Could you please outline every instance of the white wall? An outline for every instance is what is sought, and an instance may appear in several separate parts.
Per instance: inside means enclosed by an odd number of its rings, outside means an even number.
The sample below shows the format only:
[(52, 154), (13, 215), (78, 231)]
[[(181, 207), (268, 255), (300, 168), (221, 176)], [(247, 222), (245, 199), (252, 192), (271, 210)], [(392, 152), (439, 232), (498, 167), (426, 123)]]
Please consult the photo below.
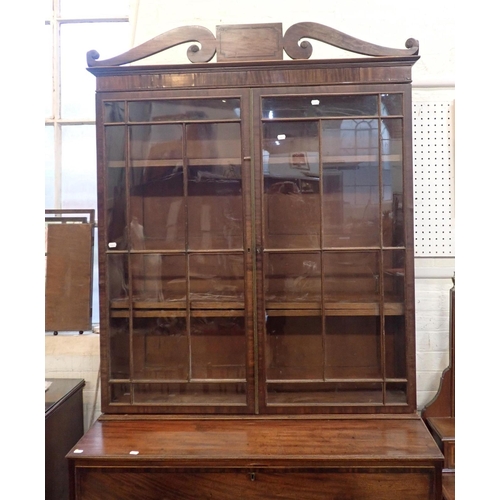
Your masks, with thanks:
[[(371, 0), (287, 2), (272, 2), (260, 0), (249, 2), (192, 0), (184, 5), (162, 0), (131, 0), (131, 46), (135, 46), (170, 29), (185, 25), (200, 25), (214, 31), (217, 24), (237, 24), (282, 22), (284, 31), (294, 23), (304, 21), (319, 22), (366, 41), (391, 48), (403, 48), (407, 38), (416, 38), (420, 43), (420, 59), (413, 68), (414, 98), (420, 101), (454, 102), (455, 49), (454, 44), (454, 15), (456, 4), (448, 0), (423, 0), (413, 4), (399, 0)], [(448, 300), (455, 263), (453, 255), (438, 252), (424, 253), (416, 259), (416, 320), (417, 402), (419, 409), (432, 399), (438, 388), (442, 372), (448, 365)], [(99, 336), (92, 333), (53, 336), (49, 332), (46, 336), (46, 377), (85, 378), (86, 384), (84, 395), (86, 428), (100, 413), (98, 374), (99, 366)], [(147, 63), (187, 62), (185, 45), (154, 56)], [(312, 58), (343, 57), (336, 49), (312, 40), (314, 48)], [(451, 149), (455, 143), (451, 136)]]
[[(133, 26), (131, 44), (136, 45), (173, 28), (185, 25), (198, 25), (208, 28), (215, 34), (215, 27), (220, 24), (240, 24), (278, 22), (283, 24), (283, 32), (294, 23), (306, 21), (322, 23), (350, 35), (378, 45), (394, 48), (405, 48), (405, 42), (409, 37), (419, 40), (422, 57), (414, 67), (413, 76), (416, 84), (437, 81), (453, 82), (455, 69), (454, 22), (456, 3), (449, 0), (422, 0), (414, 4), (397, 0), (351, 0), (347, 1), (313, 0), (303, 2), (258, 0), (251, 2), (236, 2), (232, 0), (193, 0), (176, 8), (172, 8), (172, 3), (161, 0), (132, 0), (131, 19)], [(336, 49), (318, 42), (313, 42), (313, 58), (337, 57)], [(186, 62), (186, 45), (173, 56), (171, 51), (155, 56), (157, 61), (174, 62), (172, 57), (178, 57), (177, 62)]]

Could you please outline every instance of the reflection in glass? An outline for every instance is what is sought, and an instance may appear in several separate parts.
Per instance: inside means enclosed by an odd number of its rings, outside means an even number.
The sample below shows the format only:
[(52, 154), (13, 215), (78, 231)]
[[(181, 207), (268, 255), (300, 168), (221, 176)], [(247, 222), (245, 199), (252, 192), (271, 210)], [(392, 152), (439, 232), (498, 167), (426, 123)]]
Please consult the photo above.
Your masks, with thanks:
[(320, 117), (364, 116), (372, 116), (378, 114), (377, 95), (316, 95), (310, 96), (291, 96), (262, 98), (262, 118), (266, 119)]
[(403, 111), (402, 106), (403, 108), (402, 94), (381, 94), (381, 116), (402, 115)]
[(141, 165), (152, 165), (156, 164), (151, 160), (170, 160), (170, 163), (176, 164), (182, 167), (182, 125), (144, 125), (130, 126), (130, 155), (132, 162), (132, 166), (141, 166), (140, 160), (150, 160), (149, 164), (144, 162)]
[(243, 247), (243, 218), (240, 123), (205, 123), (203, 124), (189, 124), (186, 128), (187, 139), (188, 173), (188, 244), (190, 249), (231, 249)]
[(197, 307), (198, 303), (203, 304), (204, 300), (210, 302), (213, 307), (224, 307), (225, 303), (243, 303), (244, 287), (243, 255), (239, 254), (193, 254), (189, 256), (189, 276), (190, 298), (192, 302), (192, 307)]
[(125, 101), (105, 101), (103, 105), (104, 105), (104, 123), (116, 123), (125, 122)]
[(267, 380), (306, 380), (323, 378), (323, 365), (322, 322), (320, 316), (286, 316), (277, 314), (266, 317), (266, 368)]
[(106, 198), (106, 208), (107, 238), (106, 247), (111, 250), (123, 250), (127, 248), (127, 242), (125, 238), (124, 232), (126, 225), (126, 181), (125, 158), (125, 126), (109, 126), (104, 129), (105, 135), (106, 189), (107, 189)]
[(398, 119), (387, 119), (383, 121), (383, 127), (386, 132), (382, 140), (382, 147), (383, 151), (382, 160), (383, 196), (382, 204), (383, 220), (383, 242), (384, 246), (404, 246), (404, 222), (403, 199), (403, 162), (402, 139), (402, 120)]
[(270, 248), (317, 248), (320, 243), (320, 208), (319, 185), (319, 145), (318, 124), (313, 122), (269, 122), (263, 124), (263, 150), (265, 247)]
[(127, 307), (127, 303), (125, 301), (129, 295), (129, 276), (127, 260), (127, 256), (124, 252), (117, 254), (108, 254), (107, 261), (108, 295), (112, 305), (112, 307)]
[[(186, 127), (187, 155), (188, 159), (211, 159), (216, 158), (225, 159), (229, 159), (233, 162), (241, 163), (241, 146), (240, 123), (198, 123), (196, 124), (188, 124)], [(195, 162), (190, 162), (190, 164), (198, 164)]]
[(203, 383), (147, 383), (134, 384), (134, 403), (159, 404), (163, 406), (171, 405), (175, 407), (190, 406), (223, 406), (227, 405), (234, 406), (246, 406), (246, 383), (224, 382), (208, 383), (204, 381)]
[(363, 301), (378, 301), (380, 290), (380, 273), (378, 252), (326, 252), (323, 254), (324, 276), (324, 292), (327, 300), (356, 302)]
[(167, 380), (187, 380), (189, 363), (189, 349), (185, 318), (179, 317), (158, 316), (145, 318), (137, 317), (133, 318), (134, 326), (133, 342), (134, 362), (134, 378), (147, 378)]
[(178, 305), (185, 308), (186, 285), (185, 256), (176, 255), (166, 255), (143, 253), (135, 253), (130, 256), (130, 271), (132, 287), (132, 295), (134, 300), (139, 301), (158, 302), (158, 303), (183, 301)]
[(348, 120), (334, 121), (323, 121), (322, 135), (323, 133), (322, 152), (324, 177), (323, 182), (323, 192), (324, 208), (323, 212), (324, 228), (324, 245), (328, 247), (378, 246), (380, 242), (380, 232), (379, 143), (378, 120)]
[(326, 318), (325, 328), (326, 332), (326, 378), (368, 378), (381, 377), (380, 326), (380, 318), (376, 316), (332, 316)]
[(111, 402), (114, 403), (130, 404), (131, 400), (131, 388), (130, 384), (124, 383), (114, 383), (109, 385), (109, 389), (111, 394), (110, 397)]
[(407, 384), (402, 382), (403, 383), (386, 383), (386, 404), (403, 405), (408, 404), (407, 393)]
[(383, 252), (384, 284), (384, 299), (386, 303), (395, 302), (403, 303), (404, 299), (405, 271), (405, 250), (387, 250)]
[(192, 369), (192, 378), (197, 379), (225, 379), (246, 380), (246, 340), (244, 322), (244, 318), (227, 316), (219, 317), (197, 317), (191, 318)]
[(192, 167), (188, 169), (189, 180), (188, 187), (188, 244), (190, 249), (234, 249), (243, 247), (243, 214), (241, 166), (217, 165), (216, 166)]
[(133, 101), (129, 103), (129, 120), (133, 122), (166, 121), (192, 121), (238, 119), (240, 118), (240, 102), (238, 98), (230, 99), (215, 99), (177, 99), (161, 100)]
[(319, 253), (283, 253), (269, 253), (264, 255), (265, 285), (265, 295), (266, 303), (285, 301), (319, 301), (321, 296), (321, 265)]
[(185, 209), (183, 193), (183, 172), (182, 167), (152, 167), (148, 168), (130, 168), (130, 219), (127, 232), (130, 248), (134, 250), (173, 249), (185, 249)]
[(406, 354), (405, 331), (405, 319), (403, 315), (393, 315), (391, 316), (385, 316), (385, 347), (386, 369), (386, 377), (391, 378), (404, 378), (407, 376), (406, 371)]
[(269, 383), (267, 386), (267, 402), (270, 406), (275, 405), (295, 405), (299, 406), (308, 405), (312, 406), (323, 405), (361, 405), (375, 404), (379, 405), (383, 403), (383, 384), (376, 382), (346, 382), (320, 382), (280, 383)]
[(130, 338), (129, 329), (129, 319), (125, 317), (124, 318), (116, 317), (111, 317), (109, 323), (109, 347), (110, 351), (109, 355), (110, 363), (110, 379), (130, 379), (130, 353), (129, 342)]

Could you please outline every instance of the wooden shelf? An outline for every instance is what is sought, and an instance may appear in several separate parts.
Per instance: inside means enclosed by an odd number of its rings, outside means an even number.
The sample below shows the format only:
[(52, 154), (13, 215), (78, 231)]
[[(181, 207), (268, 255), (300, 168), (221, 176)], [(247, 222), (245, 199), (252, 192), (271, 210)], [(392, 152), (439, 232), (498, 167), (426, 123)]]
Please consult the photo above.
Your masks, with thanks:
[[(134, 168), (145, 168), (149, 167), (153, 168), (158, 167), (182, 167), (184, 162), (182, 158), (170, 158), (166, 159), (130, 160), (128, 163), (129, 167)], [(241, 166), (242, 162), (242, 158), (210, 158), (190, 159), (186, 159), (186, 165), (194, 167), (215, 166)], [(124, 160), (117, 160), (115, 161), (108, 161), (106, 165), (110, 168), (124, 168), (127, 164)], [(221, 177), (222, 181), (225, 178)]]

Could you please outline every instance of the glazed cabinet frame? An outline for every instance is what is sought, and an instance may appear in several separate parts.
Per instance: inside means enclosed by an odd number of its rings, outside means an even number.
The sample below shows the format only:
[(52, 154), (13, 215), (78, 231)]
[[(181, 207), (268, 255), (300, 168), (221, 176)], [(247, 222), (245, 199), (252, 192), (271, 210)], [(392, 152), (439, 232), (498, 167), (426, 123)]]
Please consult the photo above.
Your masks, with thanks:
[[(89, 70), (97, 77), (97, 137), (102, 380), (102, 410), (107, 414), (226, 415), (412, 414), (416, 411), (411, 120), (411, 68), (418, 59), (418, 42), (409, 38), (404, 49), (391, 49), (364, 42), (317, 23), (297, 23), (282, 36), (280, 24), (218, 26), (216, 38), (202, 26), (176, 28), (117, 57), (101, 62), (95, 50), (88, 53)], [(187, 55), (193, 64), (126, 65), (185, 41), (197, 41), (201, 46), (190, 46)], [(307, 36), (369, 57), (309, 60), (312, 49)], [(251, 35), (256, 37), (253, 49), (244, 41)], [(217, 52), (218, 63), (207, 64)], [(282, 60), (284, 50), (292, 60)]]
[[(174, 103), (237, 100), (241, 103), (241, 120), (219, 120), (219, 124), (239, 127), (241, 152), (236, 162), (241, 166), (241, 240), (237, 248), (207, 250), (202, 248), (193, 251), (180, 246), (173, 250), (158, 250), (163, 256), (196, 255), (239, 255), (243, 264), (243, 299), (235, 306), (212, 302), (201, 306), (210, 317), (225, 309), (228, 316), (237, 310), (238, 317), (244, 317), (245, 343), (245, 377), (236, 382), (246, 386), (238, 404), (189, 404), (111, 403), (110, 382), (114, 388), (124, 383), (125, 402), (128, 396), (127, 387), (134, 377), (121, 381), (112, 374), (113, 350), (111, 343), (111, 315), (131, 318), (153, 314), (146, 303), (136, 307), (126, 301), (113, 312), (105, 305), (112, 302), (109, 279), (101, 282), (103, 292), (101, 299), (103, 370), (103, 395), (106, 413), (143, 413), (246, 413), (250, 414), (323, 413), (392, 413), (414, 412), (415, 388), (413, 375), (415, 370), (413, 334), (414, 325), (413, 265), (411, 174), (411, 146), (406, 138), (411, 137), (409, 86), (395, 85), (337, 85), (281, 87), (169, 90), (158, 90), (151, 94), (142, 92), (122, 92), (98, 93), (97, 108), (99, 126), (98, 154), (100, 166), (120, 163), (107, 157), (107, 148), (113, 142), (106, 134), (116, 129), (133, 130), (143, 127), (161, 127), (163, 122), (122, 121), (106, 117), (110, 107), (124, 106), (127, 114), (129, 104)], [(367, 385), (382, 384), (381, 398), (376, 403), (351, 401), (330, 404), (324, 396), (318, 403), (305, 397), (290, 404), (269, 403), (266, 378), (266, 323), (269, 318), (263, 262), (281, 253), (290, 257), (300, 254), (300, 250), (285, 248), (291, 241), (267, 249), (264, 225), (269, 223), (269, 213), (275, 213), (283, 203), (270, 207), (265, 206), (264, 184), (263, 133), (266, 124), (275, 125), (276, 120), (262, 118), (262, 102), (266, 99), (304, 100), (313, 98), (340, 99), (355, 99), (360, 96), (378, 100), (391, 95), (400, 98), (400, 110), (395, 117), (385, 118), (379, 113), (369, 121), (393, 120), (400, 124), (403, 187), (400, 200), (404, 221), (404, 247), (394, 251), (405, 252), (404, 306), (392, 305), (401, 312), (403, 306), (405, 325), (404, 359), (405, 371), (403, 377), (379, 377), (365, 381)], [(112, 167), (101, 169), (98, 177), (100, 222), (100, 275), (108, 278), (112, 272), (112, 260), (120, 257), (142, 260), (148, 253), (143, 247), (115, 250), (120, 244), (112, 240), (106, 229), (111, 227), (111, 213), (106, 203), (110, 196), (110, 181), (106, 173)], [(329, 318), (349, 315), (348, 306), (342, 303), (335, 312), (323, 299), (311, 304), (283, 304), (283, 316), (306, 317)], [(403, 384), (406, 397), (404, 404), (392, 404), (386, 400), (386, 386)], [(170, 164), (186, 170), (196, 168), (196, 160), (186, 160), (184, 151), (179, 161), (165, 160), (152, 162), (159, 165)], [(123, 164), (130, 164), (129, 171), (147, 168), (147, 164), (134, 159), (129, 144), (124, 150)], [(361, 306), (360, 317), (373, 313), (379, 317), (383, 298), (376, 303)], [(282, 123), (317, 124), (321, 120), (329, 121), (327, 117), (309, 117), (305, 120), (286, 118)], [(175, 119), (165, 127), (192, 127), (205, 122)], [(317, 244), (305, 249), (303, 255), (324, 253)], [(134, 329), (129, 329), (130, 354), (134, 352)], [(324, 377), (308, 385), (329, 385)], [(342, 379), (330, 380), (330, 387), (343, 385)], [(383, 332), (378, 341), (382, 354), (385, 348)], [(126, 177), (126, 190), (130, 192), (131, 176), (130, 172)], [(382, 245), (376, 248), (372, 246), (369, 251), (383, 254)], [(130, 212), (130, 197), (125, 197), (125, 210)], [(322, 271), (318, 276), (321, 289), (325, 288)], [(131, 139), (128, 134), (123, 134), (126, 145)], [(381, 371), (385, 373), (385, 361), (381, 361)], [(325, 232), (320, 221), (318, 234)], [(349, 250), (358, 257), (355, 246)], [(145, 378), (142, 383), (156, 383)], [(275, 306), (270, 315), (277, 315)], [(189, 309), (191, 302), (187, 301), (185, 308)], [(174, 318), (178, 311), (168, 314)]]

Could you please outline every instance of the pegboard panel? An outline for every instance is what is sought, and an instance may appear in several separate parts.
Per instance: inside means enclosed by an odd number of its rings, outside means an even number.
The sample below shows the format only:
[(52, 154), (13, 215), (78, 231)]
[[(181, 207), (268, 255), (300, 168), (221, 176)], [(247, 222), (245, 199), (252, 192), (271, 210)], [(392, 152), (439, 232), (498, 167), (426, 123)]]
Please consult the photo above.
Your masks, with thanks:
[(427, 257), (454, 256), (454, 159), (453, 155), (454, 113), (454, 101), (413, 102), (413, 159), (414, 181), (414, 230), (415, 256)]

